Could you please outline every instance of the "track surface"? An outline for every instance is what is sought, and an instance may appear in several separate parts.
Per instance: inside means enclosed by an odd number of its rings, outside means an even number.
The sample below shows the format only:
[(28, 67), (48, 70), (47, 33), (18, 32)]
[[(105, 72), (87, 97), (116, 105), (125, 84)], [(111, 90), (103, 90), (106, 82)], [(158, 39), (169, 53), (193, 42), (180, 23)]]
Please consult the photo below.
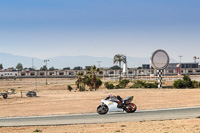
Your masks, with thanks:
[(200, 116), (200, 107), (190, 107), (188, 108), (179, 108), (165, 109), (155, 110), (137, 111), (134, 113), (127, 113), (123, 112), (113, 113), (109, 113), (105, 115), (99, 115), (95, 113), (91, 114), (85, 114), (65, 115), (44, 116), (21, 117), (18, 117), (0, 118), (0, 126), (28, 126), (55, 125), (76, 124), (100, 123), (113, 122), (121, 122), (138, 121), (159, 120), (179, 119), (188, 118), (194, 118)]

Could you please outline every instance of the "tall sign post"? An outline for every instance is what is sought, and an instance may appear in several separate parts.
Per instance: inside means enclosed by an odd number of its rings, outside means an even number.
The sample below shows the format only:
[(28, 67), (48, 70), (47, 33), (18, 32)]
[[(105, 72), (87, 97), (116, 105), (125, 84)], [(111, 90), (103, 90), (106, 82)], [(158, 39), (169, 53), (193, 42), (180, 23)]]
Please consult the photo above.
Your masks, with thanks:
[(47, 81), (47, 71), (48, 73), (47, 62), (50, 60), (44, 60), (44, 61), (46, 64), (46, 86), (48, 84)]
[(158, 80), (158, 88), (162, 88), (162, 73), (165, 68), (169, 65), (169, 57), (167, 53), (168, 52), (163, 51), (165, 50), (160, 49), (158, 50), (156, 50), (152, 55), (151, 60), (151, 64), (153, 68), (157, 70)]

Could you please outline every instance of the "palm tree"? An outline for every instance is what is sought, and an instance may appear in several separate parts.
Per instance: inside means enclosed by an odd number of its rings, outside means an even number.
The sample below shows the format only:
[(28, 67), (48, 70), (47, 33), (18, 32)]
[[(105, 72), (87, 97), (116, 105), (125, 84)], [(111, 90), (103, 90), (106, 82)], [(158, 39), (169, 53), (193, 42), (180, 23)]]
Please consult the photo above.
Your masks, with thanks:
[(126, 63), (126, 56), (122, 54), (117, 54), (115, 55), (113, 60), (114, 64), (119, 63), (120, 71), (120, 81), (121, 79), (121, 62)]
[(84, 81), (83, 74), (82, 72), (78, 72), (77, 75), (76, 80), (77, 78), (76, 83), (77, 87), (79, 90), (80, 91), (82, 87), (83, 79)]
[(91, 76), (87, 74), (88, 75), (84, 75), (84, 85), (87, 85), (88, 86), (90, 91), (95, 87), (92, 86), (94, 86), (91, 82)]
[(99, 86), (97, 84), (97, 77), (96, 76), (98, 72), (99, 74), (100, 70), (99, 68), (96, 68), (95, 64), (94, 67), (93, 65), (87, 73), (88, 74), (90, 79), (91, 79), (92, 88), (90, 89), (95, 89), (95, 92), (96, 90)]

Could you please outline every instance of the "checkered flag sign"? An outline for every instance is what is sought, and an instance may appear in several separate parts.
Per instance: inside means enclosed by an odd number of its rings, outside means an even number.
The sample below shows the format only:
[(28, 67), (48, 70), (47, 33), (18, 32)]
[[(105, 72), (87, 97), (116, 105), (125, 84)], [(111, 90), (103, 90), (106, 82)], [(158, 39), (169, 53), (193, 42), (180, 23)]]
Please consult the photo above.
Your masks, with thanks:
[(151, 60), (151, 64), (153, 68), (157, 70), (158, 80), (158, 88), (162, 88), (162, 71), (168, 66), (169, 62), (169, 57), (166, 51), (162, 50), (163, 49), (159, 49), (155, 51), (152, 55)]
[(158, 82), (158, 88), (162, 88), (162, 70), (157, 70)]

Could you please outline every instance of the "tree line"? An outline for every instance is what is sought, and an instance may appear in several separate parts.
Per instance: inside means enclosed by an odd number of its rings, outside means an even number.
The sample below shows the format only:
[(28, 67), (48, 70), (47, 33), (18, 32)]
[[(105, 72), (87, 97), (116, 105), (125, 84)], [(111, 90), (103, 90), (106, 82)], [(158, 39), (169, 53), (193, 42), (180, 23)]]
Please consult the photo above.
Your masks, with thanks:
[[(113, 69), (119, 69), (120, 71), (120, 79), (121, 77), (121, 65), (122, 61), (124, 63), (128, 62), (126, 60), (126, 56), (122, 54), (117, 54), (114, 56), (113, 63), (116, 64), (117, 64), (118, 62), (119, 66), (115, 65), (110, 68)], [(35, 68), (26, 68), (26, 67), (24, 68), (22, 63), (18, 63), (15, 68), (13, 67), (9, 68), (9, 69), (21, 71), (22, 70), (27, 70), (27, 69), (31, 70), (35, 70)], [(46, 65), (43, 65), (39, 70), (43, 71), (50, 70), (57, 70), (59, 69), (55, 68), (52, 66), (48, 69)], [(74, 66), (73, 70), (83, 70), (83, 68), (79, 66), (75, 67)], [(4, 69), (3, 68), (3, 64), (1, 62), (0, 66), (0, 70)], [(62, 69), (64, 70), (70, 70), (70, 67), (66, 67), (64, 68)], [(88, 69), (87, 67), (86, 69)]]
[[(31, 68), (23, 67), (23, 64), (21, 63), (19, 63), (15, 66), (17, 67), (11, 67), (6, 69), (19, 70), (20, 71), (29, 69), (30, 70), (37, 70), (35, 68)], [(46, 65), (44, 65), (38, 70), (44, 71), (48, 70), (53, 71), (54, 70), (58, 70), (58, 69), (53, 67), (53, 66), (48, 69)], [(83, 70), (83, 68), (79, 66), (75, 67), (74, 66), (73, 70)], [(0, 65), (0, 70), (4, 69), (2, 62)], [(66, 67), (64, 68), (62, 69), (64, 70), (70, 70), (70, 67)]]

